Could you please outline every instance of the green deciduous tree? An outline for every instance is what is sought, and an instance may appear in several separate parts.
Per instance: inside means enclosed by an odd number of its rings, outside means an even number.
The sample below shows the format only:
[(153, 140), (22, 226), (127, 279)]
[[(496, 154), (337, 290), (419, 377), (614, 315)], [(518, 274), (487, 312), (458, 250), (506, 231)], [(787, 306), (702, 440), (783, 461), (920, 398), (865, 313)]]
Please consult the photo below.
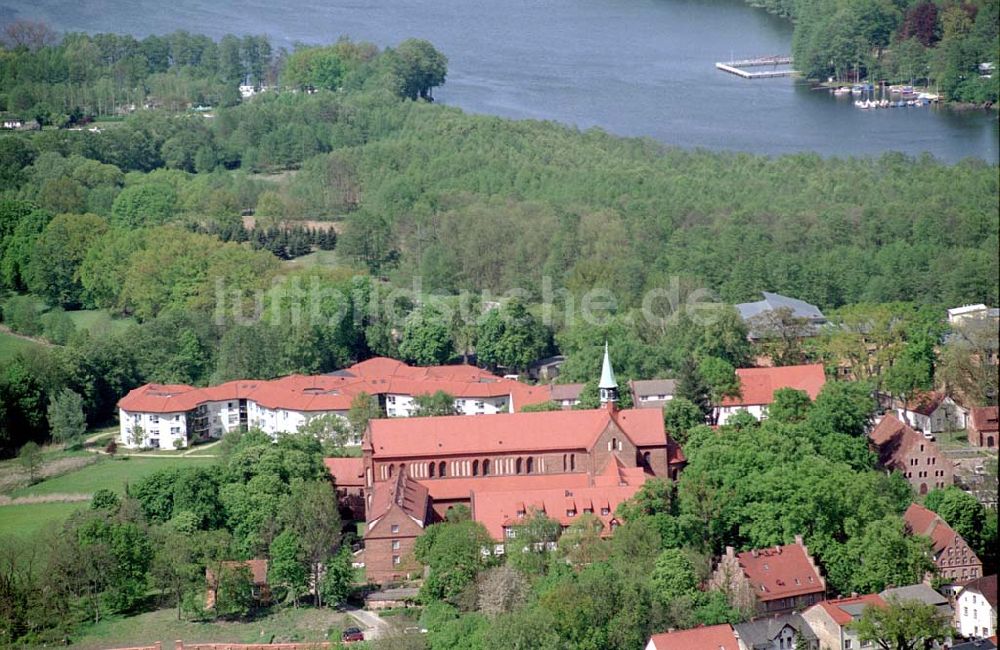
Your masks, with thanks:
[(455, 405), (455, 397), (442, 390), (438, 390), (431, 394), (414, 395), (413, 400), (415, 407), (412, 415), (420, 417), (456, 415), (458, 411)]
[(68, 388), (65, 388), (50, 399), (47, 413), (51, 436), (55, 441), (63, 443), (70, 448), (80, 446), (87, 425), (83, 407), (83, 400), (81, 396)]
[(423, 366), (444, 364), (450, 359), (454, 351), (450, 330), (450, 324), (439, 310), (426, 304), (408, 315), (403, 331), (403, 338), (399, 345), (399, 352), (405, 361)]
[(275, 589), (279, 600), (286, 598), (292, 602), (293, 606), (297, 606), (299, 596), (307, 591), (309, 572), (304, 550), (296, 534), (290, 530), (285, 530), (272, 541), (269, 549), (268, 582)]
[(934, 606), (914, 600), (900, 601), (890, 598), (888, 605), (884, 607), (870, 605), (865, 607), (859, 620), (850, 625), (863, 643), (873, 643), (884, 650), (916, 650), (930, 648), (952, 637), (953, 631), (949, 622)]
[(79, 270), (89, 248), (107, 228), (107, 222), (102, 218), (94, 214), (76, 215), (61, 214), (50, 221), (35, 242), (27, 275), (29, 288), (35, 293), (45, 297), (50, 303), (68, 307), (79, 307), (83, 300), (83, 289), (80, 279)]

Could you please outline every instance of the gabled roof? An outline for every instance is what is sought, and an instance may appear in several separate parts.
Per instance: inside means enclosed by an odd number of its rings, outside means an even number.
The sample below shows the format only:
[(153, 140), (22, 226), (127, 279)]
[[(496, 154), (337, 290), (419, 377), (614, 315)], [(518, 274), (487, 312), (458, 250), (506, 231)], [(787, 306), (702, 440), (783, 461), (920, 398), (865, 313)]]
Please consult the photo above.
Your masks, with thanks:
[(646, 646), (647, 650), (738, 650), (739, 646), (731, 625), (727, 624), (717, 625), (663, 633), (653, 635)]
[(908, 451), (916, 444), (935, 445), (933, 441), (925, 439), (923, 435), (917, 432), (892, 414), (886, 414), (870, 434), (870, 439), (877, 449), (879, 456), (879, 461), (882, 466), (891, 469), (902, 469)]
[[(267, 585), (268, 560), (264, 559), (253, 559), (244, 561), (225, 561), (220, 564), (225, 569), (235, 569), (246, 566), (250, 571), (252, 580), (255, 585)], [(206, 580), (213, 589), (218, 585), (214, 571), (210, 568), (206, 568)]]
[(933, 391), (924, 391), (913, 396), (910, 401), (904, 405), (905, 410), (925, 416), (931, 416), (941, 405), (946, 397), (945, 393)]
[(975, 407), (971, 409), (971, 414), (970, 425), (974, 431), (982, 433), (997, 433), (1000, 429), (1000, 418), (998, 418), (998, 406), (987, 406), (985, 407)]
[(945, 549), (954, 544), (956, 538), (965, 540), (955, 531), (936, 513), (917, 503), (911, 503), (904, 514), (903, 518), (913, 534), (928, 537), (932, 540), (935, 557)]
[(637, 397), (656, 395), (660, 395), (673, 396), (676, 390), (676, 380), (672, 379), (651, 379), (649, 380), (633, 380), (629, 382), (633, 395)]
[(443, 501), (466, 500), (470, 499), (473, 492), (530, 490), (549, 489), (569, 489), (591, 486), (591, 478), (585, 473), (556, 474), (508, 475), (497, 476), (435, 479), (422, 482), (435, 502)]
[(391, 480), (378, 483), (372, 488), (372, 504), (370, 510), (367, 514), (368, 528), (370, 529), (395, 506), (398, 506), (401, 510), (422, 527), (427, 523), (429, 499), (428, 491), (426, 487), (417, 481), (408, 477), (405, 472), (400, 472)]
[(973, 591), (980, 594), (984, 597), (995, 611), (997, 607), (997, 574), (981, 577), (967, 583), (959, 595), (965, 591)]
[(584, 383), (571, 383), (567, 384), (551, 384), (550, 389), (550, 396), (553, 401), (578, 400), (585, 385)]
[(843, 627), (860, 618), (865, 606), (885, 607), (887, 604), (878, 593), (837, 599), (824, 600), (814, 607), (821, 607), (830, 617), (834, 622)]
[(336, 487), (364, 487), (364, 460), (360, 457), (348, 457), (346, 458), (324, 458), (324, 464), (331, 475), (334, 479)]
[(378, 419), (371, 420), (365, 436), (365, 447), (371, 449), (375, 458), (443, 456), (479, 453), (485, 454), (590, 449), (602, 432), (614, 421), (636, 446), (664, 446), (667, 442), (662, 415), (654, 410), (632, 409), (613, 412), (606, 409), (577, 410), (503, 414), (485, 416), (450, 416)]
[(735, 371), (740, 382), (741, 396), (734, 398), (725, 398), (721, 404), (726, 407), (734, 407), (771, 404), (774, 400), (774, 391), (783, 388), (789, 388), (805, 391), (811, 399), (815, 400), (826, 381), (823, 364), (807, 364), (791, 366), (754, 368), (740, 368)]
[(796, 636), (809, 641), (815, 641), (816, 637), (809, 625), (799, 613), (787, 614), (762, 618), (734, 625), (735, 630), (745, 645), (752, 649), (758, 648), (773, 648), (774, 641), (785, 627), (790, 627), (795, 630)]
[(740, 566), (749, 581), (758, 600), (764, 602), (813, 593), (825, 592), (826, 583), (808, 553), (806, 547), (797, 541), (793, 544), (744, 552), (737, 555)]
[(901, 602), (914, 601), (933, 606), (943, 615), (950, 618), (954, 612), (947, 598), (925, 583), (886, 589), (879, 594), (885, 600), (895, 599)]
[(813, 321), (823, 321), (825, 317), (819, 308), (811, 304), (801, 300), (769, 292), (762, 292), (764, 299), (760, 301), (754, 302), (737, 304), (736, 307), (744, 321), (764, 312), (786, 308), (791, 310), (793, 317), (807, 319)]

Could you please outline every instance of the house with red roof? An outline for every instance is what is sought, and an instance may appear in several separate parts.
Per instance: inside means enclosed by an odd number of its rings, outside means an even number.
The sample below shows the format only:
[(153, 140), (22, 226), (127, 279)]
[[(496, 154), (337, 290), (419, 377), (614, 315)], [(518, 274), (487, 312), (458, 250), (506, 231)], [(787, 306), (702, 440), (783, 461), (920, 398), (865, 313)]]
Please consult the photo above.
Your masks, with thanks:
[(897, 399), (894, 404), (894, 409), (898, 418), (921, 433), (928, 434), (934, 434), (965, 429), (968, 425), (969, 415), (968, 410), (957, 403), (949, 396), (939, 391), (925, 391), (917, 394), (905, 403)]
[(414, 367), (393, 359), (377, 357), (330, 374), (318, 376), (292, 375), (272, 380), (238, 380), (204, 388), (181, 385), (147, 384), (131, 391), (119, 401), (120, 444), (130, 448), (145, 447), (168, 449), (185, 447), (193, 441), (218, 438), (228, 431), (252, 427), (273, 435), (283, 432), (295, 432), (314, 417), (330, 414), (346, 416), (355, 397), (361, 393), (372, 394), (387, 417), (406, 417), (414, 414), (417, 396), (442, 391), (454, 396), (456, 413), (479, 415), (514, 412), (527, 405), (548, 401), (551, 395), (549, 386), (536, 387), (496, 376), (484, 370), (469, 365)]
[(971, 409), (968, 427), (968, 441), (972, 445), (993, 450), (997, 449), (1000, 436), (1000, 420), (997, 406), (987, 406), (985, 407), (975, 407)]
[(759, 614), (770, 616), (800, 611), (824, 599), (826, 595), (826, 582), (804, 543), (801, 536), (796, 536), (795, 543), (737, 553), (732, 547), (727, 547), (724, 555), (720, 559), (710, 580), (710, 586), (724, 588), (727, 593), (736, 594), (738, 598), (753, 601), (737, 603), (742, 607), (753, 609)]
[(431, 521), (430, 498), (426, 487), (403, 472), (396, 475), (393, 480), (384, 482), (371, 492), (366, 521), (364, 554), (367, 577), (369, 581), (380, 583), (394, 582), (419, 572), (421, 567), (412, 555), (416, 541)]
[(238, 571), (245, 571), (250, 582), (252, 599), (257, 602), (263, 604), (268, 604), (271, 598), (268, 581), (268, 559), (254, 559), (245, 561), (223, 561), (214, 568), (208, 566), (205, 573), (207, 586), (205, 598), (205, 609), (212, 609), (216, 602), (221, 574), (231, 573)]
[(937, 569), (937, 575), (951, 583), (963, 584), (983, 575), (983, 564), (976, 554), (962, 537), (947, 524), (938, 514), (919, 504), (913, 502), (902, 516), (912, 534), (930, 538), (932, 545), (932, 559)]
[(970, 581), (959, 592), (956, 598), (956, 627), (961, 635), (968, 638), (984, 638), (995, 637), (997, 630), (997, 575), (993, 574)]
[(954, 483), (954, 463), (943, 454), (932, 437), (920, 433), (891, 414), (886, 414), (869, 435), (871, 443), (879, 458), (879, 463), (885, 470), (901, 472), (919, 494), (926, 494), (930, 489), (946, 487)]
[(860, 639), (851, 624), (859, 620), (866, 607), (887, 607), (886, 601), (877, 594), (870, 594), (822, 601), (805, 610), (802, 615), (818, 639), (821, 648), (852, 650), (870, 646), (862, 646)]
[(806, 392), (811, 399), (815, 400), (826, 381), (823, 364), (808, 364), (792, 366), (749, 368), (742, 368), (735, 370), (740, 383), (740, 395), (736, 397), (726, 397), (716, 408), (717, 423), (723, 425), (739, 411), (746, 411), (759, 420), (765, 419), (767, 412), (767, 408), (774, 400), (774, 391), (783, 388), (790, 388)]
[(741, 650), (731, 624), (721, 624), (711, 626), (705, 626), (684, 630), (671, 631), (652, 635), (646, 645), (644, 650)]

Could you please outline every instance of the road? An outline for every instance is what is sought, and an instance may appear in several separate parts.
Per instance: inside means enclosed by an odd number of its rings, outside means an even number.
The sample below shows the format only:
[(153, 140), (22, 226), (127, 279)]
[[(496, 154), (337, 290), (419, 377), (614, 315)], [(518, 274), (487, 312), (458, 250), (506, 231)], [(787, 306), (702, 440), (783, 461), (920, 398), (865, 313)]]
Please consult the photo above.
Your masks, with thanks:
[(388, 631), (388, 623), (376, 614), (372, 612), (352, 606), (347, 606), (344, 611), (359, 621), (364, 630), (365, 640), (370, 640), (377, 639)]

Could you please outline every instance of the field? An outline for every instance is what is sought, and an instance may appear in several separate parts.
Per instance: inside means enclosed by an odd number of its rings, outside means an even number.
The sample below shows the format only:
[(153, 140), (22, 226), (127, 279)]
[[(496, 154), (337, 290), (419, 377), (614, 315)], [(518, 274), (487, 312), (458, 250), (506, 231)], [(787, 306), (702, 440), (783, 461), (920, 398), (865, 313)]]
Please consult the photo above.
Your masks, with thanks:
[(21, 488), (12, 492), (11, 496), (16, 497), (61, 494), (91, 494), (99, 489), (110, 489), (122, 494), (126, 483), (133, 483), (159, 469), (178, 467), (204, 466), (214, 462), (214, 458), (136, 457), (121, 459), (110, 459), (102, 456), (99, 462), (75, 471), (48, 479), (29, 487)]
[(343, 628), (355, 624), (348, 615), (333, 610), (299, 609), (288, 608), (250, 622), (194, 622), (177, 620), (176, 610), (164, 609), (129, 617), (114, 617), (81, 630), (69, 647), (84, 650), (151, 644), (159, 640), (165, 648), (172, 648), (174, 640), (180, 639), (189, 642), (263, 643), (289, 641), (314, 641), (337, 640)]
[(58, 525), (79, 508), (87, 506), (86, 502), (52, 502), (48, 503), (38, 503), (0, 506), (0, 536), (12, 535), (19, 537), (28, 537), (51, 526)]
[(78, 330), (87, 330), (93, 332), (99, 332), (106, 328), (112, 333), (117, 333), (127, 328), (131, 324), (135, 322), (129, 318), (115, 318), (111, 316), (107, 310), (100, 309), (69, 311), (67, 313), (77, 329)]
[(18, 353), (41, 346), (39, 344), (31, 341), (14, 335), (4, 331), (0, 331), (0, 364), (4, 363), (15, 357)]

